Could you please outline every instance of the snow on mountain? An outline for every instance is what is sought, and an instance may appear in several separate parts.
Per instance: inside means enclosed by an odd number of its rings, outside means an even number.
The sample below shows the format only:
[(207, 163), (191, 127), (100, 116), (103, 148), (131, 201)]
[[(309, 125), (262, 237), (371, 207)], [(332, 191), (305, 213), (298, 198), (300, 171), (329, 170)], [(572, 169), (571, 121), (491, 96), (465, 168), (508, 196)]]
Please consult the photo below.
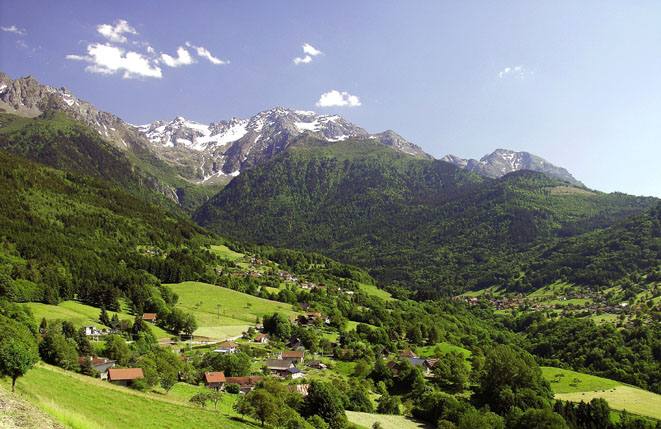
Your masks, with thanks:
[(408, 142), (392, 131), (374, 135), (336, 115), (319, 115), (314, 112), (288, 109), (277, 107), (257, 114), (249, 119), (234, 118), (207, 125), (179, 117), (169, 122), (159, 121), (135, 127), (145, 135), (155, 151), (165, 158), (172, 158), (175, 153), (181, 158), (186, 151), (195, 151), (202, 156), (198, 168), (201, 181), (219, 180), (224, 177), (237, 175), (242, 169), (250, 167), (266, 160), (293, 144), (299, 136), (310, 134), (332, 143), (352, 138), (374, 138), (404, 153), (414, 156), (431, 158), (419, 148)]
[(551, 177), (559, 179), (580, 186), (584, 186), (581, 182), (577, 180), (565, 169), (554, 165), (540, 157), (526, 152), (517, 152), (505, 149), (498, 149), (492, 153), (486, 155), (479, 160), (469, 159), (465, 159), (452, 155), (445, 155), (442, 160), (453, 164), (459, 167), (467, 170), (476, 172), (484, 176), (489, 177), (496, 178), (515, 171), (524, 170), (531, 170), (543, 173)]

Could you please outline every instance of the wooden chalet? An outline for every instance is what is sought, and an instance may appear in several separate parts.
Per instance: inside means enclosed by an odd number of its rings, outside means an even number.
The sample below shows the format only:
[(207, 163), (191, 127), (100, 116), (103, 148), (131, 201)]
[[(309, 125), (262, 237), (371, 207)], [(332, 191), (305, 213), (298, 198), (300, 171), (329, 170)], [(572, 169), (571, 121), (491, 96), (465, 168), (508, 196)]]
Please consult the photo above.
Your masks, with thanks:
[(282, 360), (287, 360), (294, 363), (302, 363), (304, 359), (305, 352), (301, 350), (297, 350), (291, 351), (286, 350), (281, 352), (280, 356)]
[(156, 323), (157, 315), (156, 313), (144, 313), (142, 317), (142, 320), (149, 323), (154, 324)]
[(255, 387), (264, 377), (258, 376), (250, 376), (248, 377), (226, 377), (225, 384), (235, 384), (239, 385), (240, 393), (246, 394), (253, 390)]

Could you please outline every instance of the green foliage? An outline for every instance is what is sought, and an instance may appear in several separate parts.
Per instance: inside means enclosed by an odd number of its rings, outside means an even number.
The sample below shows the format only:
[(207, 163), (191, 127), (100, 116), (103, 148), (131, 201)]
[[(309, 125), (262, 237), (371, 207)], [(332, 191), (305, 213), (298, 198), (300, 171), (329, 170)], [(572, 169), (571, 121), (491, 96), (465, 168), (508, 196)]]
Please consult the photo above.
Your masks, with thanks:
[(376, 412), (380, 414), (388, 414), (397, 415), (401, 414), (400, 408), (401, 406), (401, 400), (396, 396), (392, 396), (385, 392), (379, 399), (377, 408)]
[(37, 339), (35, 333), (35, 324), (30, 314), (26, 312), (14, 305), (0, 300), (0, 377), (6, 376), (12, 378), (12, 392), (15, 388), (16, 380), (27, 373), (39, 359), (39, 354), (37, 344)]
[(248, 376), (250, 373), (252, 360), (250, 356), (242, 352), (231, 354), (225, 354), (210, 352), (205, 354), (202, 360), (202, 366), (213, 372), (223, 371), (226, 377), (235, 377)]
[(487, 351), (485, 358), (485, 366), (474, 395), (476, 401), (481, 405), (485, 404), (498, 414), (506, 413), (511, 407), (517, 407), (521, 409), (549, 407), (553, 394), (547, 381), (543, 378), (541, 370), (534, 360), (532, 356), (524, 352), (518, 352), (510, 346), (499, 346)]
[(313, 380), (310, 384), (308, 394), (305, 398), (301, 407), (301, 415), (308, 418), (317, 415), (323, 419), (328, 424), (331, 429), (337, 429), (347, 427), (347, 420), (346, 415), (336, 392), (328, 385), (324, 382)]
[(51, 323), (44, 334), (44, 338), (39, 344), (39, 353), (42, 359), (46, 362), (68, 370), (75, 370), (79, 368), (77, 360), (78, 354), (75, 341), (71, 338), (65, 337), (62, 323)]
[[(348, 141), (322, 147), (293, 147), (267, 163), (255, 167), (238, 177), (195, 213), (194, 220), (217, 231), (264, 243), (322, 253), (341, 261), (365, 267), (382, 283), (416, 288), (420, 299), (438, 297), (438, 291), (454, 293), (468, 289), (497, 285), (513, 290), (531, 289), (546, 276), (557, 275), (573, 279), (572, 265), (545, 265), (540, 255), (549, 247), (585, 233), (612, 225), (633, 214), (640, 213), (657, 203), (654, 198), (639, 198), (618, 194), (581, 193), (561, 194), (554, 190), (567, 185), (538, 173), (522, 171), (494, 180), (485, 179), (441, 161), (413, 159), (377, 143)], [(609, 277), (620, 278), (628, 273), (621, 266), (609, 266)], [(651, 260), (661, 261), (658, 252)]]

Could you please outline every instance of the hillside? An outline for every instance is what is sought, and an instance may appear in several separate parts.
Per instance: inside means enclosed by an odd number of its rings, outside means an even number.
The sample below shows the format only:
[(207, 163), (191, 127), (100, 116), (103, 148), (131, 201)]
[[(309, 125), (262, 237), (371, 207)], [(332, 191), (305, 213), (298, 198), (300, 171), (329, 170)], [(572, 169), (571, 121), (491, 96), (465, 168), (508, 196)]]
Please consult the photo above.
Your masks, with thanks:
[(323, 147), (308, 138), (273, 160), (250, 170), (236, 179), (195, 213), (194, 218), (197, 222), (218, 232), (272, 245), (315, 251), (345, 262), (368, 268), (379, 281), (422, 289), (433, 289), (452, 293), (471, 288), (498, 284), (515, 288), (517, 281), (530, 285), (531, 278), (519, 279), (531, 262), (536, 262), (543, 249), (566, 238), (613, 225), (631, 215), (641, 213), (656, 203), (656, 199), (586, 191), (532, 171), (521, 171), (493, 180), (465, 171), (445, 162), (409, 158), (374, 142), (350, 140)]
[[(135, 305), (145, 298), (142, 291), (157, 286), (159, 280), (139, 269), (147, 260), (138, 253), (138, 246), (147, 246), (170, 251), (170, 257), (163, 260), (160, 264), (179, 268), (170, 272), (170, 277), (193, 277), (194, 268), (187, 267), (186, 260), (194, 261), (200, 253), (199, 246), (209, 240), (209, 234), (193, 223), (169, 213), (103, 181), (86, 176), (60, 171), (0, 151), (0, 185), (3, 191), (0, 197), (0, 222), (3, 226), (0, 241), (0, 263), (4, 274), (0, 280), (0, 294), (16, 301), (39, 301), (47, 303), (57, 303), (59, 299), (72, 299), (76, 293), (81, 301), (97, 306), (104, 304), (109, 308), (118, 308), (117, 300), (121, 294), (130, 297)], [(188, 250), (189, 255), (175, 252)]]

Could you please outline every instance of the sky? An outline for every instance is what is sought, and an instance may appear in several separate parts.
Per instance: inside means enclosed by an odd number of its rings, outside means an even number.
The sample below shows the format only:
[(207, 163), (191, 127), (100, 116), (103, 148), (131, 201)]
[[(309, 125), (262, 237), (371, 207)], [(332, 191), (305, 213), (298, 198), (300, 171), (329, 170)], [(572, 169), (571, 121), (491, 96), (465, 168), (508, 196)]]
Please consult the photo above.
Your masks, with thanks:
[(374, 134), (390, 128), (438, 159), (447, 154), (478, 159), (498, 148), (530, 152), (566, 169), (592, 190), (661, 196), (661, 1), (414, 1), (187, 1), (69, 1), (1, 0), (0, 5), (0, 70), (14, 79), (32, 74), (42, 84), (67, 88), (77, 96), (136, 125), (180, 116), (206, 124), (234, 117), (246, 118), (276, 106), (340, 115)]

